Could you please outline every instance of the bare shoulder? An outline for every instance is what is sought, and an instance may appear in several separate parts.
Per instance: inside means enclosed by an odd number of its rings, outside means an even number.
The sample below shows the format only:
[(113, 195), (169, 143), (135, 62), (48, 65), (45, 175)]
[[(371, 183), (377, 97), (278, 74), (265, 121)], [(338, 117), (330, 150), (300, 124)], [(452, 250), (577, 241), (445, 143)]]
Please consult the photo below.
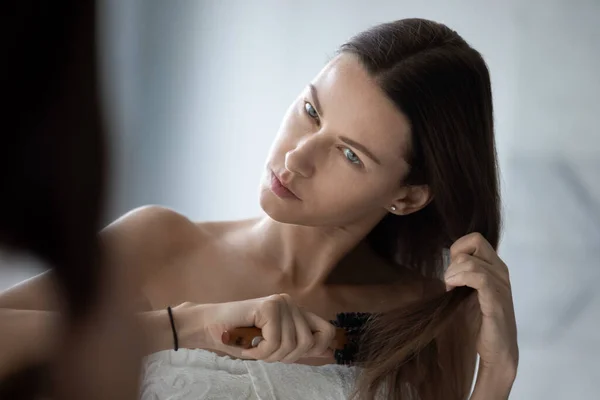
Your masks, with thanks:
[(158, 205), (147, 205), (135, 209), (125, 214), (106, 227), (103, 231), (109, 233), (108, 237), (115, 234), (121, 237), (126, 236), (133, 236), (147, 240), (169, 245), (184, 246), (188, 245), (195, 246), (211, 243), (224, 239), (231, 235), (250, 228), (255, 224), (258, 219), (254, 219), (223, 221), (193, 221), (186, 216), (170, 208)]
[(145, 232), (150, 233), (157, 233), (164, 232), (164, 229), (174, 229), (177, 231), (184, 229), (190, 230), (194, 225), (187, 217), (167, 207), (156, 205), (146, 205), (132, 210), (117, 219), (106, 227), (102, 232), (120, 232), (124, 234)]
[(189, 218), (171, 209), (162, 206), (148, 205), (133, 210), (125, 214), (103, 229), (100, 235), (101, 241), (107, 250), (107, 254), (112, 264), (117, 265), (121, 268), (125, 268), (134, 275), (135, 281), (142, 283), (158, 269), (166, 265), (174, 258), (182, 254), (193, 250), (202, 239), (201, 232)]
[(141, 238), (148, 242), (165, 245), (182, 245), (189, 244), (199, 239), (202, 234), (202, 230), (186, 216), (172, 209), (163, 206), (155, 205), (147, 205), (135, 209), (125, 214), (106, 227), (102, 232), (108, 234), (108, 236), (115, 235), (121, 238), (128, 236), (132, 239), (137, 238)]

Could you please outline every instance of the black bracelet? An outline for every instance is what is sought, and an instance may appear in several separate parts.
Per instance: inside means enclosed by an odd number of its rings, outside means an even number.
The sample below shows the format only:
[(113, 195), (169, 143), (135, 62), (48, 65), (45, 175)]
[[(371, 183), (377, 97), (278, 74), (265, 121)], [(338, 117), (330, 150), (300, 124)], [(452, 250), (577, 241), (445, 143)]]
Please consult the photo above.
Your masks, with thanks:
[(170, 306), (168, 306), (167, 309), (173, 334), (174, 344), (174, 350), (177, 351), (179, 347), (178, 344), (178, 337), (174, 322), (174, 320), (172, 310)]

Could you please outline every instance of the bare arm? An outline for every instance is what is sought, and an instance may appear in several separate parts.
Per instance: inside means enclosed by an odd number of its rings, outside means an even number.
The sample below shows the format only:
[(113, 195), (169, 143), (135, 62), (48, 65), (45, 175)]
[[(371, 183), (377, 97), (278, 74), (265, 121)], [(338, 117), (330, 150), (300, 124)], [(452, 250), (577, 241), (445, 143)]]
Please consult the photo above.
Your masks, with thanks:
[[(494, 366), (482, 365), (481, 360), (477, 371), (477, 375), (471, 395), (470, 400), (507, 400), (509, 396), (514, 381), (516, 377), (516, 369), (507, 362), (505, 366)], [(472, 327), (471, 335), (474, 339), (477, 333), (474, 329), (481, 324), (481, 314), (478, 309), (474, 310), (477, 305), (473, 302), (469, 311), (472, 319)], [(471, 371), (471, 376), (473, 376), (474, 371)]]
[[(50, 359), (59, 342), (60, 316), (57, 312), (48, 311), (0, 309), (0, 378), (24, 366)], [(173, 349), (174, 341), (170, 321), (166, 310), (138, 313), (140, 331), (144, 336), (139, 338), (140, 342), (144, 343), (143, 350), (144, 355), (164, 350)], [(188, 322), (194, 325), (188, 330), (196, 330), (195, 334), (200, 343), (206, 342), (202, 336), (203, 330), (197, 328), (203, 326), (203, 306), (196, 306), (192, 309), (176, 310), (179, 335), (183, 336), (188, 329)], [(183, 315), (187, 312), (189, 316)]]
[[(318, 357), (333, 360), (333, 354), (330, 347), (335, 337), (335, 327), (326, 320), (297, 306), (289, 295), (279, 294), (261, 298), (222, 303), (197, 304), (186, 302), (173, 308), (173, 316), (180, 348), (216, 350), (238, 358), (259, 359), (269, 361), (295, 362), (301, 359)], [(174, 348), (173, 332), (167, 310), (158, 310), (131, 315), (120, 313), (120, 308), (115, 309), (115, 303), (108, 301), (92, 319), (78, 326), (79, 333), (85, 340), (69, 344), (67, 350), (74, 351), (80, 357), (95, 361), (85, 365), (91, 368), (90, 373), (98, 373), (123, 366), (114, 364), (115, 355), (127, 355), (124, 360), (138, 364), (142, 355)], [(52, 341), (60, 337), (55, 330), (60, 327), (59, 314), (51, 311), (7, 310), (0, 320), (6, 330), (0, 331), (0, 375), (27, 362), (31, 362), (32, 358), (43, 361), (44, 355), (62, 355)], [(239, 347), (223, 345), (222, 333), (231, 327), (255, 326), (262, 329), (264, 339), (258, 347), (246, 350)], [(295, 328), (290, 330), (285, 327), (290, 321)], [(116, 385), (120, 374), (114, 373)]]
[(56, 345), (58, 314), (43, 311), (0, 309), (0, 378), (19, 369), (25, 365), (29, 365), (40, 362), (49, 358), (51, 351)]
[[(463, 318), (469, 328), (466, 336), (471, 338), (465, 344), (463, 360), (466, 360), (465, 376), (467, 387), (471, 387), (474, 383), (473, 390), (469, 399), (472, 400), (507, 400), (509, 396), (514, 381), (516, 377), (516, 368), (509, 361), (504, 365), (491, 366), (485, 365), (480, 362), (475, 381), (474, 378), (477, 356), (475, 345), (478, 332), (478, 328), (481, 324), (481, 313), (478, 307), (477, 299), (474, 296), (458, 316)], [(465, 324), (457, 320), (463, 326)], [(455, 330), (455, 334), (461, 331)]]

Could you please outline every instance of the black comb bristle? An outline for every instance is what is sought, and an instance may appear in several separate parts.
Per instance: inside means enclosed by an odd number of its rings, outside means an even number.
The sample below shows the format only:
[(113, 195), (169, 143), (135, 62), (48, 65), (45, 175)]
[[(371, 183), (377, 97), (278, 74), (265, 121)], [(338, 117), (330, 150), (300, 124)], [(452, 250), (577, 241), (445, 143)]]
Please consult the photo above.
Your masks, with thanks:
[(352, 364), (355, 362), (358, 351), (363, 329), (367, 322), (372, 317), (372, 313), (366, 313), (351, 312), (347, 313), (338, 313), (335, 321), (330, 321), (334, 326), (345, 329), (347, 342), (343, 349), (334, 351), (334, 355), (337, 364), (347, 365)]

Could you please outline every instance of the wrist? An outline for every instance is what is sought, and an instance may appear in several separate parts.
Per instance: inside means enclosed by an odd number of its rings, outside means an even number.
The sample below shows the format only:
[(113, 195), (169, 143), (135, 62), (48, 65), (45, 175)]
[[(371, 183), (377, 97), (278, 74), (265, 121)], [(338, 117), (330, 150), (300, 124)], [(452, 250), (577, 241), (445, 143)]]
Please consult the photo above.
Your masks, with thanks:
[[(204, 305), (189, 303), (184, 303), (172, 308), (173, 321), (177, 335), (180, 348), (186, 348), (190, 349), (201, 348), (209, 348), (209, 342), (205, 327), (205, 322), (207, 307)], [(173, 336), (171, 342), (173, 346)]]
[(504, 362), (500, 362), (495, 364), (490, 364), (480, 360), (480, 364), (479, 366), (480, 370), (483, 375), (489, 375), (491, 380), (492, 379), (501, 383), (508, 384), (512, 385), (512, 384), (516, 378), (517, 372), (517, 363), (514, 359), (507, 358)]
[[(208, 349), (214, 347), (207, 332), (206, 323), (206, 314), (209, 305), (201, 305), (190, 303), (184, 303), (172, 308), (173, 325), (177, 336), (178, 346), (180, 348), (197, 349), (195, 348)], [(146, 354), (166, 350), (174, 350), (175, 344), (173, 329), (167, 308), (160, 310), (147, 312), (140, 314), (146, 335)]]
[(165, 350), (169, 350), (173, 349), (173, 339), (171, 327), (166, 308), (163, 310), (159, 310), (146, 312), (139, 314), (139, 315), (143, 329), (145, 342), (145, 354), (149, 354)]
[(488, 365), (480, 361), (476, 384), (471, 399), (502, 400), (508, 399), (511, 390), (516, 376), (516, 366), (511, 363)]

